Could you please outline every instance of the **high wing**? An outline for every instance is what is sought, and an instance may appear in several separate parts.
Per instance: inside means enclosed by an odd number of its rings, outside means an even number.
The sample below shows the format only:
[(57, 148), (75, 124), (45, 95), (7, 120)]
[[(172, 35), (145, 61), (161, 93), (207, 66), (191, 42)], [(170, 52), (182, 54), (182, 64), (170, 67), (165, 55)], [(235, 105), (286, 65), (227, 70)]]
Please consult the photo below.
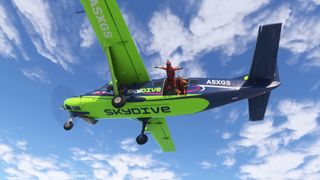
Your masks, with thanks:
[(175, 147), (172, 139), (170, 133), (169, 129), (166, 122), (165, 118), (151, 118), (148, 122), (148, 124), (146, 128), (146, 131), (150, 132), (154, 138), (161, 147), (164, 153), (165, 152), (175, 152)]
[(122, 16), (119, 8), (115, 0), (80, 0), (83, 6), (87, 16), (100, 43), (102, 47), (104, 52), (107, 56), (111, 74), (112, 80), (114, 84), (128, 84), (146, 82), (151, 80), (148, 74), (126, 24)]

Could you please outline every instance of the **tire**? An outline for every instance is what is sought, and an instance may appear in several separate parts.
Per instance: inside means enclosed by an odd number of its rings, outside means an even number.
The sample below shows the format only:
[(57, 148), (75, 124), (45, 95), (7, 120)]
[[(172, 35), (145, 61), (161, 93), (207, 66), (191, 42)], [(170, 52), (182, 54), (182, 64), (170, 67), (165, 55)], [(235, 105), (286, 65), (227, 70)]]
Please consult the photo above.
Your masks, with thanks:
[(66, 131), (71, 130), (73, 126), (73, 122), (71, 121), (69, 121), (64, 124), (64, 128)]
[(148, 141), (148, 136), (144, 134), (140, 134), (142, 135), (137, 136), (136, 141), (139, 145), (143, 145), (144, 144)]
[(126, 102), (124, 96), (120, 95), (116, 95), (118, 96), (114, 96), (112, 100), (112, 103), (113, 107), (118, 108), (120, 108), (124, 106)]

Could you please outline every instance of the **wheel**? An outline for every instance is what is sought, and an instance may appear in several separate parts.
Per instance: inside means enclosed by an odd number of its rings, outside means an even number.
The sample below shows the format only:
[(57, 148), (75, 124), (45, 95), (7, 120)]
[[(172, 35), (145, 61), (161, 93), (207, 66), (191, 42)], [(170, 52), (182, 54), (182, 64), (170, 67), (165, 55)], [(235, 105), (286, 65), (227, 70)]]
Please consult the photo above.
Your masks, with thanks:
[(142, 134), (138, 136), (137, 135), (136, 142), (140, 145), (141, 145), (145, 144), (148, 140), (148, 139), (147, 135), (143, 134)]
[(124, 106), (126, 102), (124, 96), (120, 95), (117, 95), (113, 97), (112, 101), (112, 105), (116, 108), (120, 108)]
[(67, 131), (71, 129), (72, 129), (73, 125), (73, 122), (71, 121), (69, 121), (64, 124), (64, 129)]

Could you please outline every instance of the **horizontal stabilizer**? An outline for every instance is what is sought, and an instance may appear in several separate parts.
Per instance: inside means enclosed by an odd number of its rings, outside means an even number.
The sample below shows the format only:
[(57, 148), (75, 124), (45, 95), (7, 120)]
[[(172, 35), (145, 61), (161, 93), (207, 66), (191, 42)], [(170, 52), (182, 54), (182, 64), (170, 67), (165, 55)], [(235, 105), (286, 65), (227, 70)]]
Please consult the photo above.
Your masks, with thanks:
[(249, 112), (250, 120), (253, 121), (263, 120), (264, 118), (264, 117), (268, 103), (269, 98), (270, 94), (270, 92), (251, 98), (248, 99), (249, 105)]

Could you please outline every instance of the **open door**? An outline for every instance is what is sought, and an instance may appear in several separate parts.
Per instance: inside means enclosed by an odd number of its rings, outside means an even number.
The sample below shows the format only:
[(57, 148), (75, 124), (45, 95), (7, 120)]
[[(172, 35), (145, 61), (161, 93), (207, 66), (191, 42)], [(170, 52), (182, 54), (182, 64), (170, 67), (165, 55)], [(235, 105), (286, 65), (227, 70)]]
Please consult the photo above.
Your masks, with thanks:
[(163, 89), (163, 95), (186, 95), (187, 93), (188, 79), (183, 78), (181, 77), (177, 77), (179, 78), (174, 78), (174, 80), (165, 79), (164, 82)]

